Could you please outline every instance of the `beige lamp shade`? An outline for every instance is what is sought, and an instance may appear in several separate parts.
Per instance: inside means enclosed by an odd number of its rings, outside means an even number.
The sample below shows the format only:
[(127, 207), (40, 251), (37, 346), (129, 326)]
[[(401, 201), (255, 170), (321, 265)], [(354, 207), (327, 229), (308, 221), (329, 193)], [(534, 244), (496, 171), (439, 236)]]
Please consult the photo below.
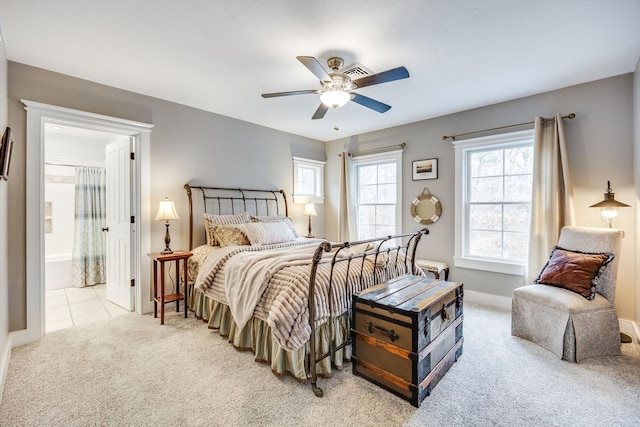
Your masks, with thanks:
[(158, 221), (162, 220), (166, 221), (179, 219), (178, 215), (175, 208), (174, 202), (169, 200), (166, 196), (164, 200), (160, 202), (159, 208), (155, 220)]
[(314, 204), (310, 202), (305, 205), (304, 214), (306, 216), (317, 216), (317, 215)]

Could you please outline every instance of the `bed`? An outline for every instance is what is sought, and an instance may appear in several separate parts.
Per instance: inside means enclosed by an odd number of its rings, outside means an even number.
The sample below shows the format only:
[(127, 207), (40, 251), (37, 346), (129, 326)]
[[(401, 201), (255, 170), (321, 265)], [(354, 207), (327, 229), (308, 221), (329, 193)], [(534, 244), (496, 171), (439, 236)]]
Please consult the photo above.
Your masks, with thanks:
[(316, 396), (322, 396), (323, 392), (317, 385), (317, 376), (330, 377), (333, 368), (339, 369), (351, 358), (350, 319), (351, 297), (353, 293), (403, 274), (424, 274), (414, 263), (416, 248), (422, 236), (428, 234), (427, 230), (354, 242), (332, 243), (324, 240), (300, 237), (288, 218), (288, 207), (285, 191), (223, 188), (185, 184), (189, 205), (189, 246), (194, 255), (188, 262), (188, 280), (191, 286), (190, 309), (212, 329), (227, 339), (236, 349), (251, 351), (257, 361), (269, 364), (275, 375), (290, 375), (300, 381), (309, 381)]

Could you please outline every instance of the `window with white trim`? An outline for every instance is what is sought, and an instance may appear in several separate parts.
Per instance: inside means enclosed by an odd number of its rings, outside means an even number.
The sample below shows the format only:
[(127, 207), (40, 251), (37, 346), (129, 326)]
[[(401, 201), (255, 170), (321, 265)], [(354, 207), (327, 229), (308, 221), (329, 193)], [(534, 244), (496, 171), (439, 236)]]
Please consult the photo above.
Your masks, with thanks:
[(456, 160), (456, 237), (454, 262), (456, 266), (510, 274), (523, 275), (527, 258), (529, 233), (533, 162), (533, 130), (522, 131), (472, 139), (454, 143)]
[(402, 150), (375, 154), (358, 156), (353, 159), (353, 177), (356, 235), (359, 240), (401, 233), (402, 155)]
[(293, 161), (294, 191), (293, 195), (294, 203), (305, 203), (309, 202), (316, 203), (324, 203), (324, 172), (325, 162), (308, 159), (293, 157)]

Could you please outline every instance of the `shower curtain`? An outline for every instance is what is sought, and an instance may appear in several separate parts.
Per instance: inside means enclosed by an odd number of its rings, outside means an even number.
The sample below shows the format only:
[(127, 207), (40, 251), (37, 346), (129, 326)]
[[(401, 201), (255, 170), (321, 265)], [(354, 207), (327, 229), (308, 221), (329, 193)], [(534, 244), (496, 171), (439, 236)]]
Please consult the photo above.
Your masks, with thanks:
[(105, 224), (106, 216), (106, 202), (105, 198), (106, 184), (105, 176), (106, 172), (104, 168), (88, 167), (76, 167), (75, 215), (74, 238), (72, 253), (72, 282), (74, 286), (79, 287), (92, 286), (98, 284), (106, 283), (106, 239), (102, 228)]

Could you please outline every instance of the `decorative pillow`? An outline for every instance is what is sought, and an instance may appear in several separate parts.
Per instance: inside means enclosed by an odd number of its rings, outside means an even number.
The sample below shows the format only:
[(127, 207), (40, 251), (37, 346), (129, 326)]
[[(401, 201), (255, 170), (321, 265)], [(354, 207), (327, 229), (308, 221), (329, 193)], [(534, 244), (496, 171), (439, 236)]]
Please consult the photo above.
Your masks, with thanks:
[(549, 260), (534, 283), (543, 284), (564, 288), (577, 293), (590, 300), (594, 299), (596, 292), (596, 286), (600, 276), (608, 264), (613, 260), (614, 256), (612, 253), (588, 253), (568, 250), (557, 246), (552, 251)]
[(222, 247), (236, 245), (234, 246), (243, 245), (251, 245), (244, 233), (239, 229), (239, 225), (213, 225), (213, 234), (219, 245)]
[[(216, 248), (207, 244), (196, 247), (191, 250), (193, 256), (189, 258), (187, 263), (188, 267), (188, 275), (189, 281), (187, 282), (191, 284), (195, 283), (198, 273), (204, 261)], [(181, 282), (185, 284), (183, 275), (181, 273)]]
[(213, 233), (213, 226), (216, 225), (241, 224), (250, 222), (251, 218), (250, 214), (247, 212), (241, 212), (243, 213), (228, 215), (217, 215), (205, 213), (203, 215), (206, 233), (206, 244), (213, 246), (217, 246), (218, 242)]
[(296, 238), (291, 231), (289, 226), (283, 221), (278, 222), (251, 222), (237, 226), (247, 237), (251, 245), (262, 245), (280, 243), (296, 240)]
[(280, 222), (284, 221), (290, 228), (292, 232), (296, 238), (301, 237), (291, 222), (290, 218), (280, 215), (262, 216), (251, 215), (251, 222)]

